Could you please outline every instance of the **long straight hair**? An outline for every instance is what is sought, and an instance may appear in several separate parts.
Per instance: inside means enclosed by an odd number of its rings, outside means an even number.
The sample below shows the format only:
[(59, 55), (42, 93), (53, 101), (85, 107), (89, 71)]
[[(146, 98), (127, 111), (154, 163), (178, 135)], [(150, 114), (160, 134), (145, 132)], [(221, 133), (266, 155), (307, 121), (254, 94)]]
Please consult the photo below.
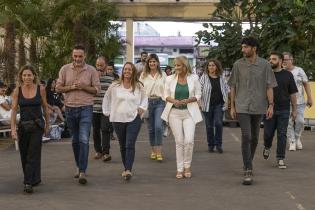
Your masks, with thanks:
[(155, 59), (158, 63), (157, 70), (160, 75), (161, 76), (162, 76), (162, 72), (160, 68), (160, 62), (158, 57), (157, 54), (150, 54), (147, 58), (144, 71), (142, 75), (142, 79), (143, 78), (147, 77), (150, 73), (151, 70), (149, 66), (149, 62), (151, 59)]
[(141, 86), (141, 84), (143, 88), (143, 85), (139, 80), (137, 76), (137, 70), (135, 66), (132, 62), (126, 62), (123, 67), (122, 69), (123, 69), (122, 71), (122, 75), (120, 79), (117, 83), (117, 84), (121, 85), (125, 78), (124, 77), (124, 72), (125, 66), (129, 64), (130, 66), (131, 64), (132, 71), (131, 80), (132, 92), (134, 92), (137, 86), (139, 89)]
[(216, 68), (216, 76), (218, 76), (222, 75), (223, 71), (223, 69), (221, 63), (216, 59), (209, 59), (206, 63), (204, 70), (205, 73), (208, 74), (208, 66), (210, 62), (213, 62), (215, 64)]

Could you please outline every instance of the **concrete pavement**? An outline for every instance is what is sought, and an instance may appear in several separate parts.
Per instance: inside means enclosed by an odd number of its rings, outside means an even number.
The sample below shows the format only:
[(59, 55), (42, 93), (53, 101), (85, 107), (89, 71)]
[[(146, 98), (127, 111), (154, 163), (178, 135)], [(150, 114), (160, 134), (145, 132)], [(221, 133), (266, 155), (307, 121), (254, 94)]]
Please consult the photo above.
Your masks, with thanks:
[(134, 176), (130, 182), (126, 182), (121, 178), (122, 166), (119, 151), (118, 141), (112, 141), (111, 147), (112, 161), (108, 163), (93, 159), (94, 151), (92, 140), (90, 146), (90, 155), (88, 171), (88, 184), (84, 186), (79, 185), (73, 177), (75, 167), (70, 139), (54, 142), (43, 143), (42, 158), (42, 184), (35, 188), (35, 194), (27, 195), (23, 193), (22, 176), (22, 170), (18, 152), (14, 150), (13, 146), (0, 151), (0, 210), (41, 209), (81, 209), (96, 210), (100, 209), (171, 210), (205, 209), (258, 210), (263, 209), (292, 210), (315, 209), (314, 195), (315, 191), (315, 152), (314, 132), (307, 131), (303, 132), (303, 143), (304, 147), (303, 151), (288, 152), (286, 161), (288, 168), (282, 171), (276, 167), (275, 152), (274, 146), (270, 158), (267, 162), (262, 156), (262, 137), (257, 150), (254, 165), (254, 183), (251, 187), (241, 185), (242, 177), (242, 159), (240, 151), (240, 128), (231, 128), (225, 127), (223, 138), (224, 154), (208, 153), (206, 144), (204, 123), (197, 125), (196, 137), (192, 167), (193, 177), (189, 179), (177, 180), (175, 176), (176, 171), (175, 148), (174, 140), (171, 135), (165, 139), (163, 148), (165, 160), (162, 164), (149, 159), (149, 147), (147, 129), (145, 123), (142, 127), (136, 147), (136, 157), (134, 167)]

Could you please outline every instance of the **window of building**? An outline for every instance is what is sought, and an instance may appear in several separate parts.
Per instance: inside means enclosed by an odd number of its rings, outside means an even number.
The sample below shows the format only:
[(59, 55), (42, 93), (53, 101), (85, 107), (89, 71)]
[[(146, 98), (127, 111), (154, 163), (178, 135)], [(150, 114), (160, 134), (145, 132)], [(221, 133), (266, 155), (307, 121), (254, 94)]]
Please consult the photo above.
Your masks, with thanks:
[(194, 53), (193, 49), (179, 49), (179, 53), (182, 54), (190, 54)]

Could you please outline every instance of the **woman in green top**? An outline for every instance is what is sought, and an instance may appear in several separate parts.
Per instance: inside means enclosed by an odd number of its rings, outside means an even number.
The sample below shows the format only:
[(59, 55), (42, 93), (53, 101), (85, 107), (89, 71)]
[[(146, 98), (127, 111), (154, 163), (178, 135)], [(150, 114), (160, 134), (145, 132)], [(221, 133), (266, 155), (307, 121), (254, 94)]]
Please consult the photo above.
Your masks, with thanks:
[(175, 74), (167, 77), (165, 87), (165, 96), (167, 103), (162, 115), (162, 119), (169, 123), (175, 138), (176, 146), (177, 172), (175, 177), (179, 179), (184, 177), (189, 178), (191, 177), (191, 164), (193, 151), (195, 127), (195, 124), (203, 120), (201, 114), (197, 101), (201, 98), (201, 89), (198, 76), (192, 73), (187, 57), (183, 56), (175, 58), (174, 64), (175, 70)]

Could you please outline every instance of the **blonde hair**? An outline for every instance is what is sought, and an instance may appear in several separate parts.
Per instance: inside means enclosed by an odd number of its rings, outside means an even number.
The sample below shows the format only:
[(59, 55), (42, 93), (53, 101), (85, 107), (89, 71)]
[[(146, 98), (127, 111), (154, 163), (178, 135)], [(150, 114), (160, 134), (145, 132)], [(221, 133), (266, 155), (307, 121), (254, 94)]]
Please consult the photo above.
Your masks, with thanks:
[(23, 85), (22, 75), (25, 70), (30, 70), (34, 76), (34, 81), (33, 79), (34, 84), (38, 85), (39, 83), (38, 77), (34, 67), (33, 66), (28, 64), (29, 65), (25, 65), (22, 67), (21, 68), (17, 76), (17, 85), (19, 86)]
[[(185, 56), (179, 56), (175, 58), (174, 61), (174, 65), (176, 61), (181, 62), (179, 63), (183, 64), (186, 69), (186, 73), (187, 75), (192, 74), (192, 70), (187, 57)], [(175, 70), (175, 74), (177, 74), (176, 72)]]

